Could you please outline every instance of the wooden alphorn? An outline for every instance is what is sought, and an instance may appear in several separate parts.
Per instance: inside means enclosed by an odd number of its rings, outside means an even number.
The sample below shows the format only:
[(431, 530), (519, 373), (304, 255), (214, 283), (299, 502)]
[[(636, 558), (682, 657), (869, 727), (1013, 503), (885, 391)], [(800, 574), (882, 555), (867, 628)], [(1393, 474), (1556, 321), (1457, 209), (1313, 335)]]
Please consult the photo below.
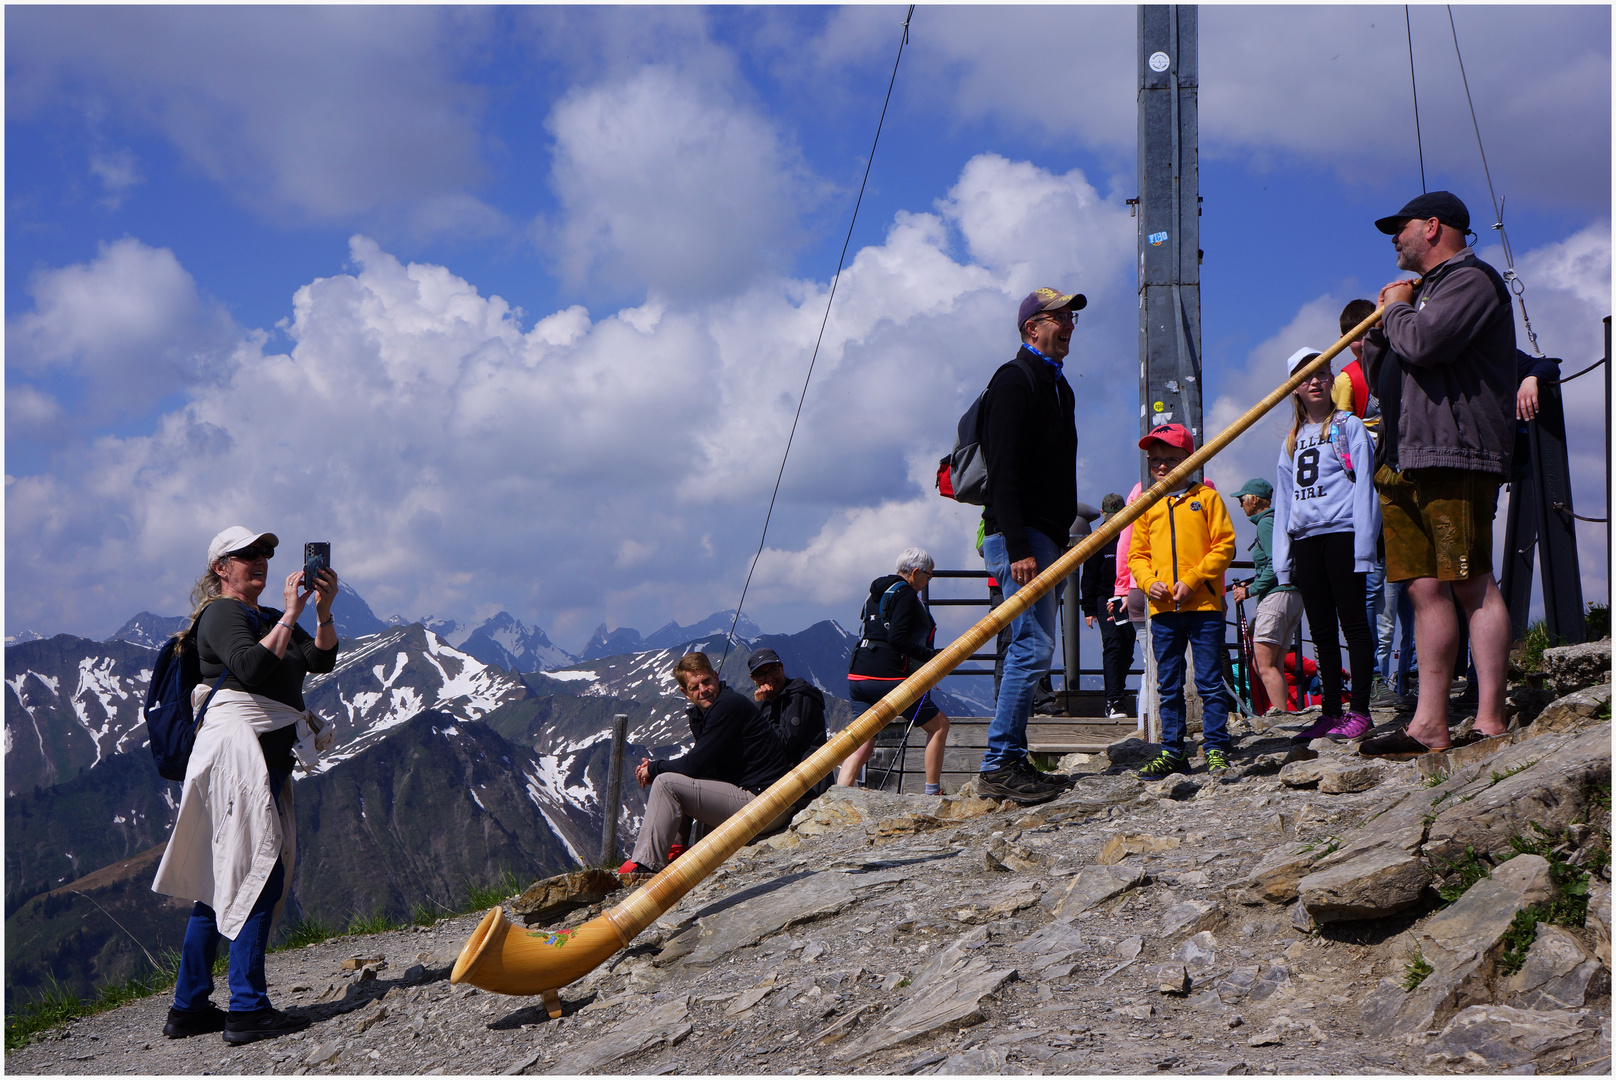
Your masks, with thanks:
[(616, 906), (572, 931), (521, 930), (507, 922), (499, 905), (490, 910), (465, 944), (449, 977), (452, 983), (467, 982), (494, 993), (542, 996), (552, 1016), (562, 1015), (558, 990), (591, 971), (667, 911), (691, 889), (838, 766), (852, 752), (906, 710), (1018, 616), (1163, 497), (1178, 486), (1379, 321), (1385, 309), (1381, 307), (1312, 360), (1085, 539), (1063, 555), (811, 755)]

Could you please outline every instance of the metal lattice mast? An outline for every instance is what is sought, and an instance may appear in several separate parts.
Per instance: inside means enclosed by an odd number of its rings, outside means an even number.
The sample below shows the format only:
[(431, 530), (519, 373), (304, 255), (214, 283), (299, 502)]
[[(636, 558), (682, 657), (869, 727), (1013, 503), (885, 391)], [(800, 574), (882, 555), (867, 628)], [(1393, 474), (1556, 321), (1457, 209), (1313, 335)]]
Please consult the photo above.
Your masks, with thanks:
[[(1141, 435), (1160, 423), (1177, 422), (1189, 427), (1198, 444), (1203, 442), (1199, 270), (1198, 117), (1198, 17), (1195, 5), (1138, 7), (1138, 239), (1139, 261)], [(1141, 479), (1148, 488), (1150, 480), (1141, 461)]]

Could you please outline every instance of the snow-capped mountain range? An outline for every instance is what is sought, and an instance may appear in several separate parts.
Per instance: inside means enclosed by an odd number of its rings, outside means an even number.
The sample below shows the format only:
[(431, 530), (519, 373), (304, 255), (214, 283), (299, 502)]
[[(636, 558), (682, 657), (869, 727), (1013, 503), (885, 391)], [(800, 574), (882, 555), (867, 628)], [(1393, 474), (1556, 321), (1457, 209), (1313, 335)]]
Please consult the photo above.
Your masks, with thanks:
[[(604, 806), (613, 716), (629, 716), (628, 758), (677, 756), (690, 742), (689, 726), (671, 669), (680, 655), (695, 649), (708, 652), (729, 684), (749, 691), (745, 660), (757, 647), (776, 649), (789, 672), (827, 690), (827, 723), (834, 732), (850, 719), (844, 681), (855, 636), (830, 620), (794, 634), (764, 635), (744, 617), (729, 637), (734, 612), (719, 612), (688, 627), (672, 622), (647, 637), (630, 628), (597, 632), (586, 654), (627, 642), (635, 647), (579, 659), (553, 645), (543, 631), (502, 613), (472, 628), (442, 621), (384, 623), (347, 587), (333, 608), (342, 645), (335, 671), (306, 680), (307, 707), (336, 722), (336, 743), (316, 769), (297, 776), (300, 860), (293, 895), (303, 913), (341, 923), (349, 914), (385, 908), (394, 915), (507, 871), (536, 879), (595, 862), (605, 814), (618, 814), (620, 845), (633, 842), (643, 810), (643, 792), (626, 782), (618, 808)], [(139, 959), (121, 931), (89, 932), (65, 905), (77, 880), (115, 866), (143, 867), (169, 833), (180, 789), (156, 776), (140, 711), (157, 650), (187, 619), (141, 612), (105, 641), (18, 633), (5, 650), (6, 907), (9, 943), (27, 963), (7, 967), (16, 979), (60, 977), (80, 988), (133, 973)], [(146, 883), (120, 880), (118, 895), (101, 897), (143, 941), (168, 941), (163, 902), (151, 894)], [(969, 714), (971, 707), (942, 693), (938, 703), (953, 716)]]

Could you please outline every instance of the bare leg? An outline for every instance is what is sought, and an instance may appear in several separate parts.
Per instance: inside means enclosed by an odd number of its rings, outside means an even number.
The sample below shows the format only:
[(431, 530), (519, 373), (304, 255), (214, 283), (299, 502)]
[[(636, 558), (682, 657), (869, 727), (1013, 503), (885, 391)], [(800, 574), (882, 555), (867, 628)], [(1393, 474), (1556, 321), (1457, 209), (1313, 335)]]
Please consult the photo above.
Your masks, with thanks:
[(1271, 706), (1276, 706), (1283, 712), (1288, 712), (1288, 696), (1284, 676), (1280, 668), (1280, 664), (1283, 656), (1283, 646), (1257, 641), (1254, 645), (1254, 657), (1258, 675), (1268, 695)]
[(874, 738), (864, 743), (845, 760), (841, 768), (837, 781), (837, 786), (854, 786), (861, 769), (873, 754)]
[(924, 757), (926, 784), (939, 785), (949, 725), (949, 721), (945, 714), (940, 713), (931, 720), (919, 726), (928, 734)]
[(1507, 727), (1504, 715), (1506, 671), (1510, 632), (1509, 611), (1490, 571), (1486, 576), (1452, 583), (1452, 590), (1467, 616), (1472, 654), (1475, 664), (1478, 693), (1478, 706), (1475, 728), (1487, 735), (1503, 734)]
[(1410, 736), (1429, 747), (1437, 749), (1446, 748), (1451, 742), (1448, 726), (1448, 697), (1451, 687), (1458, 642), (1458, 624), (1452, 589), (1448, 583), (1434, 578), (1415, 578), (1408, 581), (1408, 590), (1414, 606), (1415, 641), (1420, 663), (1418, 698), (1415, 715), (1406, 728)]

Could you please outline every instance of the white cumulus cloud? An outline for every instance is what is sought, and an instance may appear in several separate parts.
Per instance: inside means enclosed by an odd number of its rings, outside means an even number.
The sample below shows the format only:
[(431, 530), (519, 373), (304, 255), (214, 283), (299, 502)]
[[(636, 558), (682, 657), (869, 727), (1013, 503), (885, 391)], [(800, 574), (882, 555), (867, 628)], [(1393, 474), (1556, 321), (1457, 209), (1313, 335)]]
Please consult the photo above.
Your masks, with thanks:
[(557, 103), (545, 124), (555, 140), (552, 183), (563, 210), (559, 225), (540, 232), (566, 279), (574, 284), (606, 282), (617, 291), (643, 289), (678, 299), (706, 298), (731, 292), (764, 271), (781, 269), (798, 240), (797, 212), (810, 190), (797, 157), (765, 115), (736, 101), (715, 83), (690, 77), (669, 66), (652, 64), (623, 79), (570, 93)]
[[(232, 358), (144, 437), (108, 437), (57, 456), (48, 472), (15, 479), (8, 489), (9, 619), (104, 633), (134, 609), (179, 610), (208, 536), (234, 521), (277, 530), (286, 540), (331, 539), (337, 566), (382, 612), (464, 614), (497, 603), (580, 639), (597, 623), (688, 621), (733, 603), (753, 552), (824, 308), (828, 283), (768, 277), (731, 296), (694, 304), (660, 300), (616, 312), (566, 308), (525, 327), (508, 304), (439, 265), (401, 262), (369, 239), (353, 238), (350, 270), (300, 287), (284, 326), (291, 350), (267, 352), (262, 336), (239, 335)], [(1014, 309), (1030, 282), (1076, 282), (1115, 301), (1090, 305), (1067, 369), (1083, 391), (1088, 452), (1102, 454), (1109, 427), (1133, 428), (1132, 410), (1115, 411), (1135, 393), (1131, 366), (1103, 362), (1133, 341), (1125, 210), (1103, 210), (1080, 172), (1057, 175), (992, 156), (971, 163), (936, 212), (898, 214), (883, 242), (859, 251), (844, 275), (771, 526), (769, 555), (753, 616), (787, 627), (840, 612), (910, 542), (930, 547), (946, 564), (970, 555), (974, 513), (936, 497), (930, 479), (963, 407), (1015, 348)], [(986, 222), (1025, 232), (1016, 204), (1088, 258), (1079, 276), (1061, 247), (1033, 247), (1010, 266), (986, 266), (960, 255), (961, 237), (985, 236)]]
[(26, 286), (34, 308), (7, 322), (8, 389), (17, 378), (42, 382), (19, 390), (32, 402), (21, 415), (38, 419), (51, 408), (44, 401), (64, 392), (72, 398), (77, 421), (96, 424), (116, 415), (137, 415), (172, 391), (206, 377), (232, 350), (241, 333), (221, 306), (200, 296), (194, 280), (168, 248), (154, 248), (128, 237), (99, 245), (96, 257), (88, 262), (35, 273)]

